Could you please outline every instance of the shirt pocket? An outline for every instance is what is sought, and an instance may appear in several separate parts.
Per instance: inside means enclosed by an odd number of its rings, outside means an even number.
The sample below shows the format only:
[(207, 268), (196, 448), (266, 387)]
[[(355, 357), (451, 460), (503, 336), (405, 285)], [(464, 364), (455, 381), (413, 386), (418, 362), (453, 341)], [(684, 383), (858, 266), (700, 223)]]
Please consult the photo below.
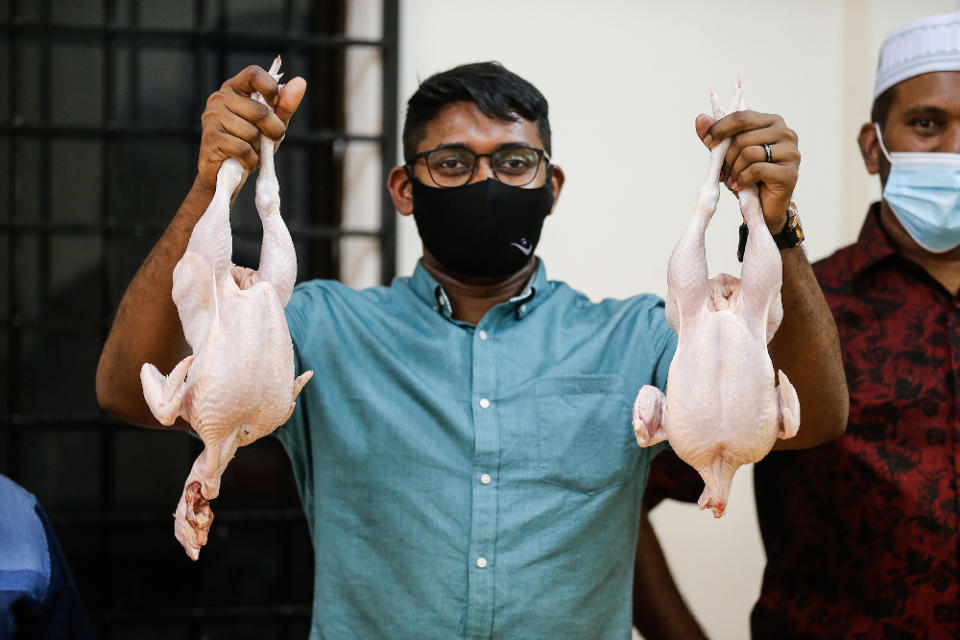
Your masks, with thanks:
[(631, 477), (636, 467), (640, 451), (630, 424), (631, 411), (624, 384), (618, 375), (587, 375), (539, 379), (535, 385), (538, 425), (538, 468), (542, 480), (587, 494), (593, 494), (622, 483)]

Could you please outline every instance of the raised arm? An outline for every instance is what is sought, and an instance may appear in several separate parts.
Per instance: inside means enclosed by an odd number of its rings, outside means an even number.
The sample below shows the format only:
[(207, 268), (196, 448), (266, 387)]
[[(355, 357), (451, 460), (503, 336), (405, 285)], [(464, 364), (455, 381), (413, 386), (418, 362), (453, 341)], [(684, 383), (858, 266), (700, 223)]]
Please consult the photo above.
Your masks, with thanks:
[[(203, 129), (198, 164), (198, 174), (188, 194), (166, 229), (132, 279), (121, 300), (98, 364), (96, 386), (98, 402), (103, 409), (132, 424), (148, 427), (160, 427), (144, 401), (138, 372), (144, 362), (151, 362), (163, 371), (168, 371), (189, 352), (171, 294), (173, 269), (183, 255), (194, 226), (209, 204), (215, 191), (217, 174), (223, 159), (236, 156), (244, 166), (244, 176), (257, 167), (260, 135), (279, 140), (284, 134), (289, 120), (301, 101), (307, 84), (300, 78), (295, 78), (279, 89), (275, 80), (262, 68), (252, 65), (227, 81), (208, 98), (202, 118)], [(248, 95), (259, 92), (275, 109), (252, 100)], [(180, 419), (176, 426), (187, 428), (187, 424)]]
[[(775, 368), (783, 370), (789, 377), (799, 395), (801, 419), (799, 432), (794, 438), (777, 440), (774, 449), (798, 449), (812, 447), (844, 434), (848, 415), (849, 401), (836, 327), (832, 315), (802, 248), (781, 250), (783, 266), (782, 300), (784, 310), (783, 321), (768, 348)], [(786, 212), (797, 180), (800, 160), (796, 133), (788, 128), (780, 116), (747, 110), (733, 113), (715, 122), (704, 114), (696, 119), (696, 131), (708, 147), (713, 148), (726, 138), (732, 138), (720, 178), (733, 190), (752, 184), (759, 184), (761, 202), (768, 229), (775, 233), (782, 229), (786, 220)], [(767, 162), (764, 144), (769, 145), (771, 162)]]
[[(681, 638), (688, 640), (705, 640), (706, 636), (684, 600), (675, 583), (655, 532), (649, 520), (646, 504), (642, 510), (636, 550), (633, 593), (633, 622), (645, 640), (669, 640)], [(698, 484), (700, 479), (694, 476)]]

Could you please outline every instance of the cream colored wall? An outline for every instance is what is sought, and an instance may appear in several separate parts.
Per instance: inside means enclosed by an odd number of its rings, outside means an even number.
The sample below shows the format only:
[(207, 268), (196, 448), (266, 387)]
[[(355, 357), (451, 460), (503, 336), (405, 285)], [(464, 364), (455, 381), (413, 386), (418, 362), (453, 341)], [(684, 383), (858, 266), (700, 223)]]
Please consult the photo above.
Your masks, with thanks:
[[(708, 91), (713, 88), (727, 102), (739, 73), (750, 108), (781, 114), (799, 134), (803, 163), (795, 197), (802, 215), (809, 258), (817, 259), (854, 240), (869, 201), (879, 194), (873, 180), (865, 175), (854, 143), (860, 124), (868, 118), (876, 53), (885, 32), (919, 15), (960, 9), (959, 1), (913, 0), (808, 0), (802, 3), (765, 0), (658, 2), (547, 0), (465, 2), (446, 0), (407, 0), (401, 3), (400, 95), (404, 101), (428, 75), (466, 61), (496, 59), (536, 84), (550, 101), (555, 162), (566, 169), (567, 183), (554, 216), (547, 220), (538, 253), (545, 260), (550, 278), (565, 280), (594, 299), (651, 291), (664, 295), (667, 258), (688, 219), (708, 159), (693, 131), (694, 116), (709, 108)], [(691, 506), (669, 503), (655, 510), (653, 519), (681, 588), (712, 638), (748, 638), (748, 614), (758, 592), (764, 561), (752, 496), (752, 474), (744, 468), (736, 477), (727, 515), (719, 521)], [(739, 271), (734, 255), (739, 221), (733, 197), (724, 197), (707, 237), (711, 273)], [(421, 249), (412, 218), (399, 221), (398, 273), (410, 274)]]

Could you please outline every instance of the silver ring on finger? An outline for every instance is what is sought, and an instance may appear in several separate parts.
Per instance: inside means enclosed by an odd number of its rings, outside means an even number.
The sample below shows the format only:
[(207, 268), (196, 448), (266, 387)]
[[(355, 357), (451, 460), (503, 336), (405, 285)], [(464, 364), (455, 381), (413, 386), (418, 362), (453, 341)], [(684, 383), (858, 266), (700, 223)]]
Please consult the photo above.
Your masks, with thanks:
[(761, 147), (762, 147), (765, 154), (765, 163), (772, 163), (773, 161), (772, 154), (772, 150), (770, 145), (766, 143), (761, 143)]

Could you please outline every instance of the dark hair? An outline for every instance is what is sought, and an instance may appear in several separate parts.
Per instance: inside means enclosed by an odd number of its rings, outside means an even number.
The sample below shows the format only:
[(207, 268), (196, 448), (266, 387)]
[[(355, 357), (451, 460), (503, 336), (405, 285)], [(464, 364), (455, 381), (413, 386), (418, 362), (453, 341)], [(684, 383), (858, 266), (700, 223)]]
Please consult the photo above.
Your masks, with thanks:
[(881, 130), (885, 128), (886, 121), (891, 107), (896, 95), (896, 85), (892, 85), (883, 92), (874, 100), (871, 111), (871, 121), (880, 125)]
[(461, 65), (447, 71), (435, 74), (423, 81), (407, 103), (407, 111), (402, 134), (404, 159), (408, 159), (416, 153), (417, 146), (424, 137), (426, 124), (434, 119), (444, 106), (457, 102), (472, 102), (488, 117), (507, 121), (516, 122), (520, 116), (535, 123), (546, 151), (551, 154), (550, 128), (548, 118), (548, 103), (542, 94), (532, 84), (508, 70), (497, 62), (481, 62)]

